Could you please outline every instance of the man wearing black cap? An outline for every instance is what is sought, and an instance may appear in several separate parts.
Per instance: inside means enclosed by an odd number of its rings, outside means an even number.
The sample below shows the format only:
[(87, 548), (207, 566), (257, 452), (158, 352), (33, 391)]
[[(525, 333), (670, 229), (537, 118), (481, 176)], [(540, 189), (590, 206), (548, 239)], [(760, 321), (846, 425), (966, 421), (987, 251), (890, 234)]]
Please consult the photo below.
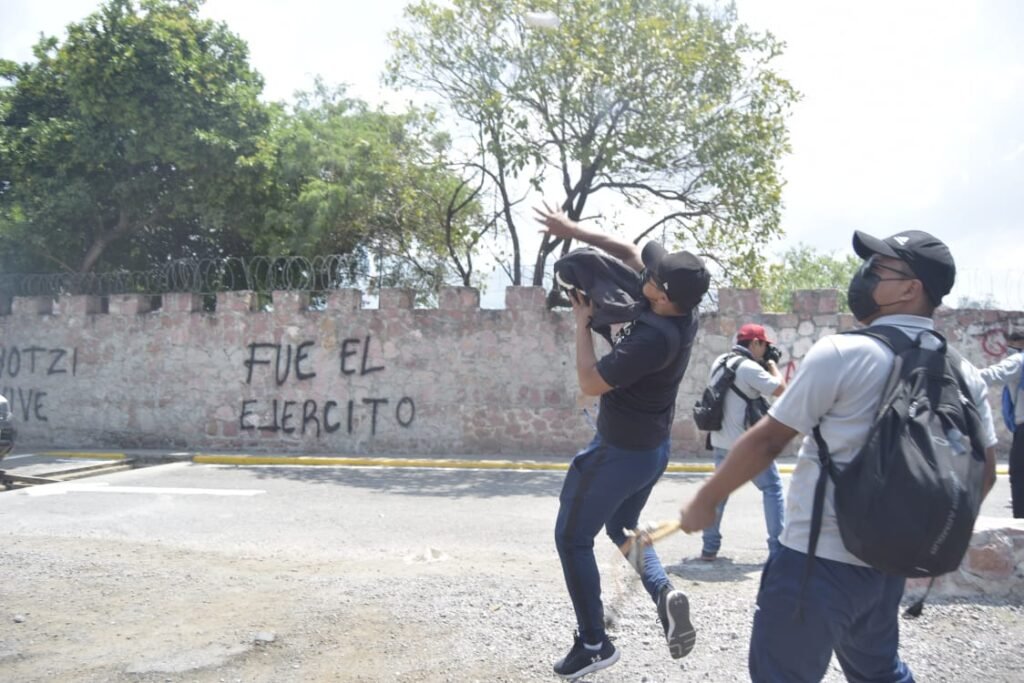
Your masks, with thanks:
[(576, 363), (578, 380), (583, 394), (600, 397), (596, 434), (591, 443), (574, 457), (563, 485), (554, 535), (568, 591), (576, 614), (578, 634), (569, 653), (554, 665), (555, 674), (572, 680), (615, 663), (620, 655), (606, 635), (599, 574), (594, 554), (594, 539), (602, 528), (633, 564), (656, 605), (672, 658), (688, 655), (696, 639), (686, 596), (673, 588), (652, 545), (647, 545), (642, 553), (629, 553), (633, 543), (623, 530), (636, 528), (649, 494), (669, 464), (669, 437), (679, 385), (687, 368), (698, 325), (697, 308), (711, 281), (701, 259), (686, 251), (668, 253), (660, 244), (648, 243), (642, 251), (632, 243), (586, 229), (545, 205), (537, 219), (552, 237), (574, 239), (601, 249), (643, 275), (642, 293), (651, 311), (678, 331), (679, 345), (670, 344), (663, 332), (639, 319), (626, 325), (616, 337), (611, 352), (597, 360), (590, 325), (593, 307), (580, 296), (571, 296), (576, 326)]
[[(720, 467), (681, 511), (681, 528), (689, 533), (701, 530), (714, 520), (716, 503), (763, 470), (797, 434), (804, 434), (786, 500), (786, 521), (779, 551), (770, 557), (763, 571), (750, 643), (749, 668), (752, 681), (819, 681), (825, 676), (833, 651), (849, 681), (913, 681), (912, 673), (898, 654), (899, 627), (898, 617), (905, 579), (873, 569), (849, 552), (842, 541), (835, 518), (832, 488), (828, 483), (817, 548), (809, 560), (814, 490), (820, 474), (817, 442), (811, 434), (817, 426), (839, 470), (848, 464), (866, 441), (893, 365), (894, 353), (880, 340), (865, 335), (837, 334), (821, 338), (806, 354), (792, 382), (769, 410), (768, 415), (737, 440)], [(926, 232), (906, 231), (882, 240), (857, 231), (852, 246), (864, 262), (849, 284), (848, 298), (851, 311), (862, 325), (888, 325), (934, 349), (942, 344), (933, 334), (932, 313), (955, 283), (955, 265), (946, 245)], [(985, 493), (994, 481), (996, 438), (984, 382), (978, 370), (964, 359), (959, 369), (981, 419), (986, 471)]]

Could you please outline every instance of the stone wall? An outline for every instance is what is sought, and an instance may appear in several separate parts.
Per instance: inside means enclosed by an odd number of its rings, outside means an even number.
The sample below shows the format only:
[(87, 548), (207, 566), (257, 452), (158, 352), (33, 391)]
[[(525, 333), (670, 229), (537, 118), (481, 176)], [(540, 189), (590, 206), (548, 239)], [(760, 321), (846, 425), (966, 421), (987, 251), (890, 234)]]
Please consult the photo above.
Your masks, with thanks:
[[(165, 294), (155, 310), (151, 296), (20, 298), (0, 302), (0, 391), (10, 400), (22, 443), (40, 447), (161, 448), (325, 454), (542, 455), (574, 453), (593, 432), (588, 422), (597, 401), (579, 394), (575, 375), (572, 314), (566, 310), (547, 310), (542, 288), (509, 287), (504, 310), (480, 309), (478, 292), (470, 288), (445, 288), (438, 309), (414, 309), (412, 293), (398, 288), (382, 291), (378, 308), (363, 308), (361, 292), (345, 289), (328, 293), (325, 306), (311, 310), (307, 292), (273, 292), (273, 311), (258, 311), (254, 292), (218, 293), (215, 312), (203, 312), (201, 296), (189, 294)], [(713, 358), (730, 347), (737, 326), (752, 321), (765, 325), (784, 351), (781, 367), (791, 377), (810, 346), (821, 336), (855, 326), (851, 316), (837, 314), (835, 290), (797, 291), (792, 314), (763, 313), (755, 290), (720, 290), (718, 313), (705, 314), (691, 365), (680, 391), (673, 437), (675, 458), (704, 457), (700, 436), (689, 419), (690, 407), (702, 389)], [(1024, 327), (1024, 312), (941, 310), (937, 325), (969, 359), (982, 366), (1004, 356), (1003, 332), (1009, 324)]]

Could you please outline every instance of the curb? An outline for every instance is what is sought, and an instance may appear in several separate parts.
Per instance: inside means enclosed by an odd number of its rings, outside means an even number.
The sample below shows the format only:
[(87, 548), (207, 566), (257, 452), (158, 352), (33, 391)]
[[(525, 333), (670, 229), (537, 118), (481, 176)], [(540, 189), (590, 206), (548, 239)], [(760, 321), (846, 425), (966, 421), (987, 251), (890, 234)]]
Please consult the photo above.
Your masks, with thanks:
[[(45, 451), (39, 454), (51, 457), (120, 460), (131, 458), (161, 462), (191, 462), (199, 464), (215, 464), (241, 466), (273, 465), (288, 466), (375, 467), (408, 468), (562, 471), (568, 470), (569, 462), (551, 462), (468, 459), (438, 459), (416, 458), (284, 456), (190, 454), (180, 453), (148, 456), (123, 452)], [(666, 471), (672, 473), (712, 473), (715, 469), (713, 463), (670, 463)], [(782, 464), (778, 466), (780, 473), (791, 474), (794, 468), (793, 464)], [(997, 464), (997, 475), (1008, 476), (1009, 467), (1005, 464)]]

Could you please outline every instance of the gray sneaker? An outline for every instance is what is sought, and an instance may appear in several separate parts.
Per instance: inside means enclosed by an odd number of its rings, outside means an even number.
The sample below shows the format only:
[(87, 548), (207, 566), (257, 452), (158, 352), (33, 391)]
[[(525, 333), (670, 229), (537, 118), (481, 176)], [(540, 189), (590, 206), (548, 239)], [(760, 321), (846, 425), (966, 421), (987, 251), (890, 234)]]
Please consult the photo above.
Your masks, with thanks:
[(610, 666), (618, 661), (620, 653), (606, 636), (599, 650), (591, 650), (587, 648), (577, 634), (574, 638), (574, 643), (568, 654), (554, 665), (554, 673), (565, 680), (574, 680)]
[(659, 617), (662, 623), (670, 653), (673, 659), (678, 659), (684, 657), (692, 650), (696, 640), (696, 632), (690, 620), (688, 599), (685, 594), (680, 591), (672, 589), (664, 589), (660, 595), (657, 606)]

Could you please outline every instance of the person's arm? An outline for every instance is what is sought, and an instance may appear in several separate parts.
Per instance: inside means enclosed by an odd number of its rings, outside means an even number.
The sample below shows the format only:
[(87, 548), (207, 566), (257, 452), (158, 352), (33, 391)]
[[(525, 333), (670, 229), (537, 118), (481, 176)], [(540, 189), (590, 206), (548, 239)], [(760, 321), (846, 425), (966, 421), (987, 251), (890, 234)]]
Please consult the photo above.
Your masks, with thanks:
[(764, 364), (756, 360), (743, 360), (737, 369), (737, 379), (741, 381), (740, 388), (745, 394), (749, 394), (751, 389), (756, 392), (755, 396), (764, 397), (778, 396), (782, 394), (785, 388), (785, 380), (773, 362), (769, 361)]
[(985, 448), (985, 467), (983, 491), (983, 500), (994, 486), (996, 479), (996, 455), (994, 446)]
[(771, 396), (778, 397), (785, 391), (786, 385), (785, 378), (779, 370), (776, 364), (773, 360), (769, 360), (765, 363), (764, 367), (767, 373), (774, 379), (778, 381), (778, 386), (772, 391)]
[(571, 291), (570, 295), (576, 324), (575, 342), (576, 350), (576, 366), (579, 385), (582, 392), (589, 396), (598, 396), (610, 391), (613, 387), (606, 383), (597, 369), (597, 360), (594, 348), (593, 337), (589, 325), (592, 314), (592, 304), (586, 301), (575, 291)]
[(1019, 376), (1021, 371), (1022, 361), (1024, 354), (1015, 354), (997, 363), (989, 366), (978, 371), (981, 377), (989, 387), (1003, 385), (1013, 378)]
[(702, 530), (714, 522), (718, 504), (743, 484), (751, 480), (770, 465), (798, 432), (768, 415), (763, 418), (740, 436), (731, 449), (722, 464), (713, 475), (698, 491), (695, 497), (681, 509), (681, 529), (688, 533)]
[(545, 202), (543, 210), (534, 206), (537, 222), (544, 226), (544, 232), (555, 237), (566, 239), (575, 239), (600, 249), (623, 262), (628, 266), (639, 272), (643, 269), (640, 248), (636, 245), (617, 237), (588, 229), (569, 219), (564, 211), (552, 209)]

